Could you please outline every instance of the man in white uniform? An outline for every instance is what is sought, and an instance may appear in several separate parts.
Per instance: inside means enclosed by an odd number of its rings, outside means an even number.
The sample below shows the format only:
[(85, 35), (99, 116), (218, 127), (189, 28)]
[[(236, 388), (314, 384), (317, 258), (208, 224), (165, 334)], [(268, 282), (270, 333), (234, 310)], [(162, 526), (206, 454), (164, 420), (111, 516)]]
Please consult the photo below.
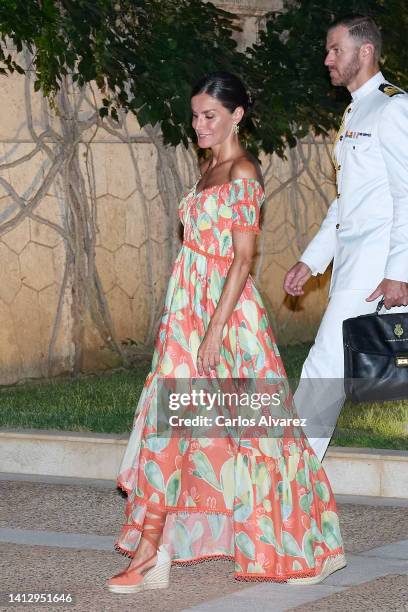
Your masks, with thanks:
[(320, 460), (324, 455), (345, 398), (343, 381), (344, 373), (342, 323), (347, 318), (375, 311), (376, 301), (383, 295), (385, 308), (395, 311), (404, 310), (408, 299), (408, 94), (388, 83), (380, 71), (381, 35), (372, 18), (357, 15), (335, 21), (328, 31), (326, 64), (333, 85), (347, 87), (353, 99), (344, 114), (333, 152), (336, 174), (337, 194), (319, 230), (295, 265), (290, 269), (285, 278), (284, 287), (287, 293), (294, 296), (302, 295), (304, 285), (311, 275), (322, 274), (333, 259), (333, 267), (328, 305), (313, 346), (303, 366), (300, 383), (295, 395), (295, 402), (300, 416), (320, 420), (324, 427), (319, 434), (309, 429), (309, 440)]

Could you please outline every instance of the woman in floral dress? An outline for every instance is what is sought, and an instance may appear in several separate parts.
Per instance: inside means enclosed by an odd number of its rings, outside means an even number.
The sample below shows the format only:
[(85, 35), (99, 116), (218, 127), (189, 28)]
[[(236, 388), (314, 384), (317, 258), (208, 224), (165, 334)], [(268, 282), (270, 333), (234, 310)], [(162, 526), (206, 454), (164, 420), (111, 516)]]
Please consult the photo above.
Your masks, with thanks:
[[(180, 202), (179, 214), (184, 227), (184, 240), (172, 271), (151, 367), (138, 404), (134, 425), (118, 476), (118, 486), (127, 492), (126, 520), (116, 543), (117, 548), (132, 558), (130, 566), (107, 582), (110, 591), (124, 593), (169, 586), (170, 564), (188, 564), (211, 558), (229, 558), (235, 560), (235, 578), (246, 580), (267, 580), (297, 584), (316, 583), (345, 565), (335, 501), (326, 475), (304, 435), (283, 435), (279, 437), (201, 437), (157, 434), (157, 392), (159, 380), (198, 379), (204, 378), (274, 380), (286, 376), (262, 300), (249, 273), (254, 256), (264, 189), (259, 165), (240, 144), (237, 127), (248, 109), (249, 102), (245, 87), (236, 76), (222, 72), (207, 75), (197, 83), (192, 92), (193, 125), (201, 148), (210, 148), (213, 156), (203, 165), (201, 178)], [(293, 413), (293, 401), (288, 393), (285, 404)]]

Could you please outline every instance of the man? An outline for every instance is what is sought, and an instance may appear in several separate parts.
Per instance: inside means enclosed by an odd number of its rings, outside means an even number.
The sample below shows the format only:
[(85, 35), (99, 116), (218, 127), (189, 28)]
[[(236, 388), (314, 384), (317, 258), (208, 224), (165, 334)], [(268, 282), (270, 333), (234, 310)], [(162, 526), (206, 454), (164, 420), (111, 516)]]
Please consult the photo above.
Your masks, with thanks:
[[(374, 21), (368, 17), (356, 15), (334, 21), (328, 32), (326, 64), (333, 86), (346, 86), (353, 98), (344, 115), (332, 153), (336, 172), (337, 194), (319, 230), (295, 265), (290, 269), (285, 278), (284, 287), (287, 293), (294, 296), (302, 296), (304, 285), (311, 275), (322, 274), (333, 259), (329, 302), (312, 348), (303, 366), (300, 384), (295, 394), (295, 401), (300, 417), (310, 416), (313, 424), (309, 430), (310, 441), (319, 459), (323, 458), (344, 400), (343, 378), (344, 374), (342, 324), (344, 319), (376, 311), (374, 301), (383, 296), (385, 307), (393, 312), (408, 302), (408, 94), (388, 83), (380, 71), (381, 35)], [(319, 420), (322, 429), (313, 429)]]

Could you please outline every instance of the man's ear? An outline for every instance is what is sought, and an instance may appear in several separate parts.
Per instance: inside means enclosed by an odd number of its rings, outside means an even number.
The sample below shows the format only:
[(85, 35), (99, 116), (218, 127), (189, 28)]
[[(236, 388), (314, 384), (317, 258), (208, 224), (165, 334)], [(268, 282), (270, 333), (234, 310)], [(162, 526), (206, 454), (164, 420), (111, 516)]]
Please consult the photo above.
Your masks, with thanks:
[(364, 43), (360, 48), (360, 53), (364, 58), (368, 58), (370, 55), (372, 59), (374, 59), (375, 51), (374, 47), (375, 46), (370, 43)]

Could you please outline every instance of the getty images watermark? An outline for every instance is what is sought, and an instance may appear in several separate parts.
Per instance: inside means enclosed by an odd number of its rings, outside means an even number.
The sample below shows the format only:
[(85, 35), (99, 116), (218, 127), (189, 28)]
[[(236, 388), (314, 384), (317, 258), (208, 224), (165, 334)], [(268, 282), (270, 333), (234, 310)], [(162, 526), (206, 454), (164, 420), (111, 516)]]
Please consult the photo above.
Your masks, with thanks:
[[(246, 427), (255, 426), (278, 427), (299, 426), (304, 427), (308, 423), (306, 418), (276, 416), (270, 413), (266, 415), (262, 408), (281, 407), (283, 398), (283, 390), (270, 394), (265, 392), (261, 393), (251, 392), (223, 392), (219, 390), (215, 392), (209, 392), (203, 389), (192, 389), (191, 392), (174, 392), (169, 394), (168, 407), (170, 411), (179, 411), (179, 414), (169, 414), (169, 423), (171, 427), (224, 426), (242, 426)], [(219, 408), (236, 410), (244, 409), (244, 414), (239, 413), (235, 415), (229, 414), (213, 414)], [(188, 416), (184, 414), (186, 408), (194, 408), (201, 413)], [(255, 416), (247, 416), (248, 409), (259, 413)], [(201, 414), (203, 409), (209, 414)]]
[(243, 379), (233, 378), (225, 379), (200, 377), (191, 379), (177, 379), (161, 378), (157, 380), (157, 393), (156, 402), (158, 435), (181, 437), (188, 435), (199, 437), (224, 437), (230, 435), (241, 437), (280, 437), (289, 433), (294, 436), (294, 430), (304, 430), (307, 425), (307, 417), (301, 417), (297, 414), (287, 379), (274, 378), (270, 379)]

